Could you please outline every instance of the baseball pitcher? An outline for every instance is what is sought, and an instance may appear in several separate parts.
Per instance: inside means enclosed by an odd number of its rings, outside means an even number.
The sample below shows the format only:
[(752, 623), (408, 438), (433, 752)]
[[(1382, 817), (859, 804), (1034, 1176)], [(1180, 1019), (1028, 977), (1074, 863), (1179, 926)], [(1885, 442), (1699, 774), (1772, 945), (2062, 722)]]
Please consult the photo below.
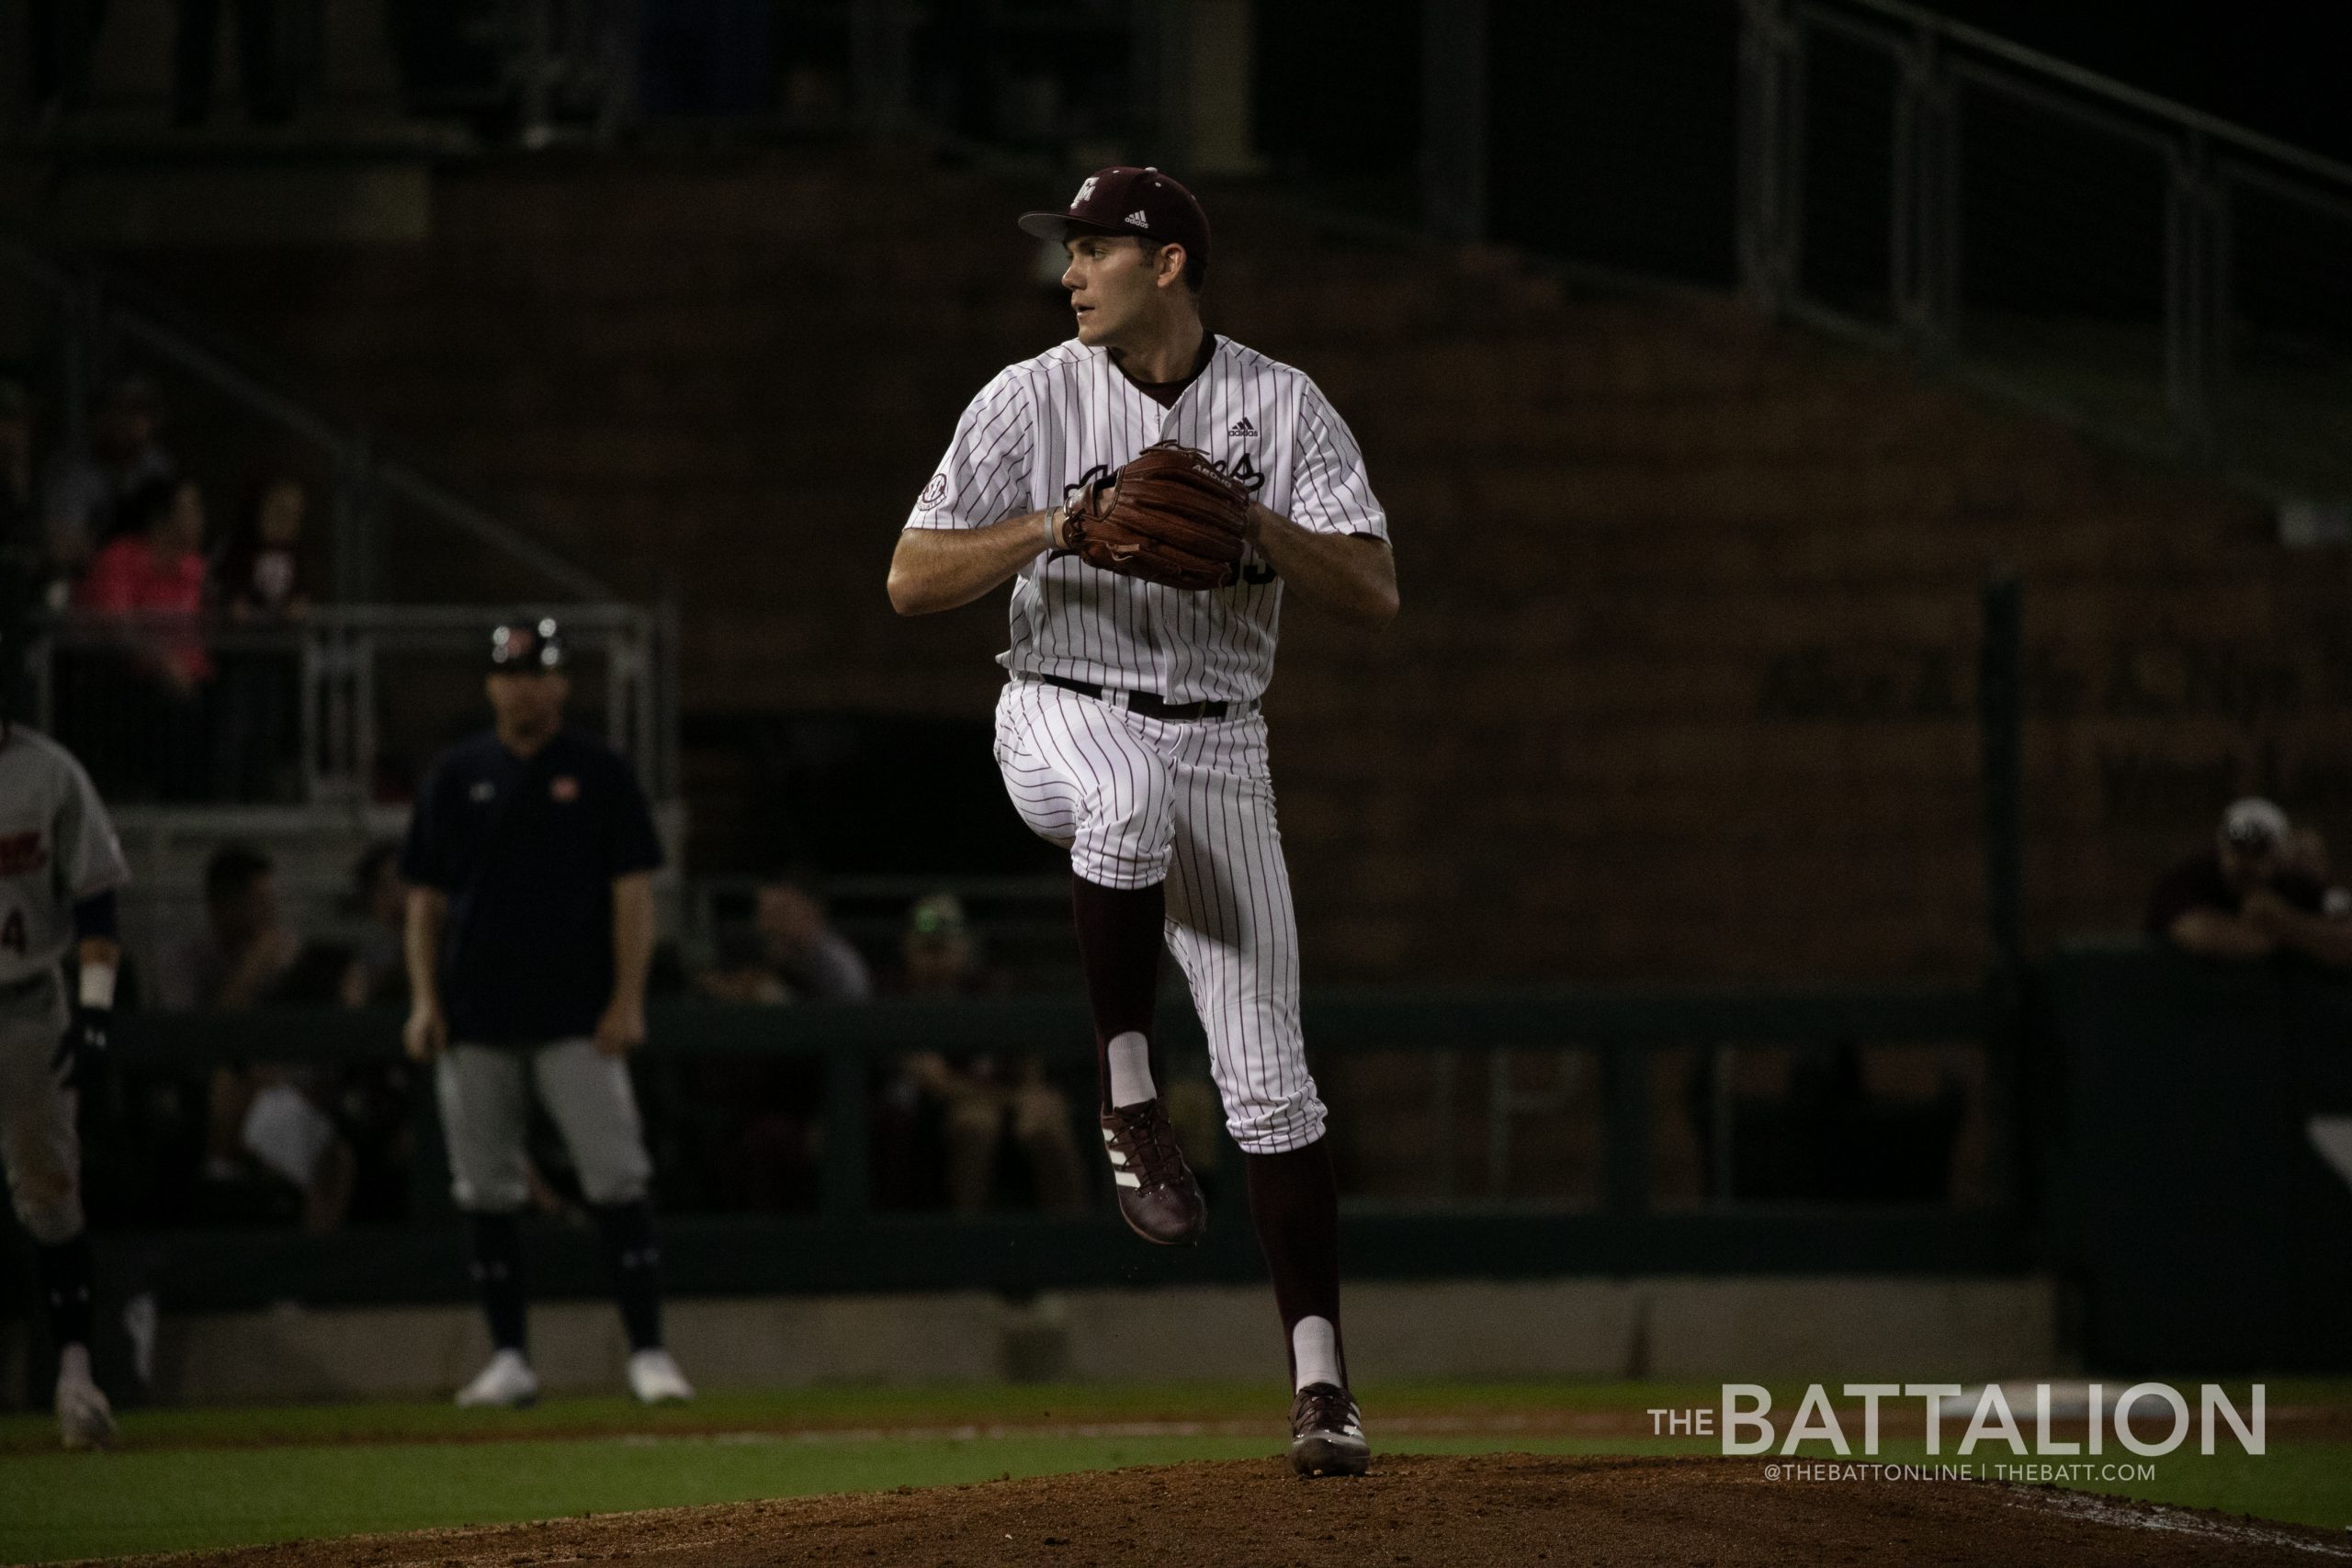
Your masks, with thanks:
[(1148, 1242), (1196, 1242), (1207, 1213), (1151, 1075), (1149, 1041), (1160, 947), (1172, 949), (1204, 1023), (1229, 1130), (1244, 1155), (1252, 1218), (1272, 1277), (1294, 1376), (1292, 1463), (1303, 1475), (1363, 1473), (1370, 1455), (1349, 1385), (1340, 1328), (1336, 1183), (1300, 1029), (1298, 943), (1259, 704), (1271, 676), (1284, 589), (1352, 623), (1383, 626), (1399, 603), (1385, 518), (1347, 425), (1306, 375), (1204, 329), (1200, 297), (1212, 260), (1209, 221), (1190, 191), (1157, 168), (1111, 167), (1086, 179), (1066, 210), (1025, 214), (1022, 229), (1064, 246), (1076, 337), (999, 374), (970, 404), (908, 520), (888, 577), (892, 604), (906, 615), (958, 608), (1011, 581), (1009, 680), (997, 705), (995, 754), (1013, 803), (1034, 832), (1070, 851), (1075, 921), (1097, 1037), (1102, 1133), (1122, 1216)]

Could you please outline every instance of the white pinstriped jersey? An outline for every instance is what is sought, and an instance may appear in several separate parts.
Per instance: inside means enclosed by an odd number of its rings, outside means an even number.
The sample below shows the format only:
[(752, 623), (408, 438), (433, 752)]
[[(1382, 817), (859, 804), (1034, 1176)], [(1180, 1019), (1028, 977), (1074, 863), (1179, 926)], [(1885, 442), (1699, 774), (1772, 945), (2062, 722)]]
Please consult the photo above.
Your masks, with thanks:
[(22, 726), (12, 726), (0, 750), (0, 986), (55, 968), (74, 938), (74, 904), (128, 883), (129, 874), (114, 827), (87, 773), (69, 751), (47, 736)]
[[(922, 491), (907, 523), (908, 528), (969, 529), (1063, 503), (1082, 485), (1128, 462), (1148, 445), (1170, 439), (1201, 450), (1251, 487), (1258, 502), (1309, 530), (1387, 538), (1387, 520), (1366, 479), (1361, 452), (1344, 422), (1306, 374), (1222, 337), (1202, 372), (1170, 408), (1140, 390), (1103, 351), (1071, 341), (999, 373), (964, 412), (944, 462)], [(1170, 703), (1260, 698), (1272, 674), (1283, 585), (1255, 558), (1236, 586), (1204, 592), (1174, 589), (1099, 570), (1059, 550), (1024, 566), (1011, 596), (1011, 645), (999, 661), (1016, 675), (1051, 675), (1160, 696)]]

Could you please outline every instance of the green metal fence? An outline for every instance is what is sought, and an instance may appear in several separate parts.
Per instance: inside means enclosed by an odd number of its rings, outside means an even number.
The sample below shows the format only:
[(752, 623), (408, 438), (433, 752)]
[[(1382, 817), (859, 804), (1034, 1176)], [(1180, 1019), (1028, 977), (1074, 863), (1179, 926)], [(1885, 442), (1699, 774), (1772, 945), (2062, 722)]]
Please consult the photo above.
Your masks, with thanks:
[[(2011, 1172), (1994, 1171), (1988, 1202), (1717, 1202), (1669, 1211), (1652, 1201), (1653, 1065), (1661, 1053), (1812, 1045), (1830, 1042), (1932, 1043), (1989, 1052), (1988, 996), (1974, 989), (1927, 988), (1754, 992), (1329, 990), (1309, 995), (1305, 1015), (1314, 1059), (1327, 1074), (1377, 1053), (1580, 1052), (1599, 1058), (1605, 1168), (1598, 1205), (1344, 1201), (1344, 1241), (1351, 1274), (1391, 1278), (1653, 1272), (2003, 1272), (2025, 1267), (2029, 1243)], [(673, 1287), (701, 1293), (969, 1288), (1023, 1292), (1093, 1283), (1146, 1284), (1252, 1277), (1260, 1267), (1236, 1183), (1219, 1190), (1208, 1243), (1174, 1253), (1138, 1246), (1104, 1205), (1087, 1214), (899, 1213), (876, 1208), (870, 1181), (875, 1086), (894, 1057), (912, 1050), (1017, 1052), (1060, 1063), (1091, 1060), (1091, 1033), (1082, 1002), (1056, 998), (760, 1008), (681, 1003), (657, 1008), (638, 1071), (647, 1080), (707, 1057), (776, 1055), (822, 1063), (821, 1200), (814, 1214), (673, 1214), (665, 1223)], [(464, 1293), (462, 1234), (444, 1201), (410, 1225), (313, 1236), (282, 1229), (198, 1229), (102, 1235), (112, 1265), (177, 1308), (451, 1298)], [(400, 1015), (386, 1010), (288, 1010), (233, 1016), (154, 1015), (124, 1019), (119, 1052), (124, 1075), (195, 1073), (214, 1065), (260, 1060), (357, 1065), (397, 1056)], [(533, 1244), (537, 1287), (558, 1294), (602, 1288), (587, 1237), (551, 1220)], [(444, 1180), (425, 1079), (416, 1077), (419, 1189)], [(1989, 1148), (2013, 1149), (2014, 1108), (1990, 1099), (2013, 1075), (1985, 1064)], [(1197, 1047), (1200, 1029), (1186, 1009), (1170, 1008), (1159, 1033), (1163, 1049)]]

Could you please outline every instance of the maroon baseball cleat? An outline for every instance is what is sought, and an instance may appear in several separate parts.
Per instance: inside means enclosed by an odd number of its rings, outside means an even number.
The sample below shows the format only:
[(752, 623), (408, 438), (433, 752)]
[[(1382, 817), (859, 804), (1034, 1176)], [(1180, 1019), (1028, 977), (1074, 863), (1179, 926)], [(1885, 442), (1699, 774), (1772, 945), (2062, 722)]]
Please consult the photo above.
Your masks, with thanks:
[(1114, 1176), (1115, 1196), (1122, 1217), (1139, 1236), (1157, 1245), (1195, 1245), (1205, 1231), (1207, 1217), (1204, 1197), (1178, 1146), (1162, 1099), (1157, 1098), (1102, 1113), (1100, 1122)]
[(1334, 1475), (1361, 1476), (1368, 1471), (1370, 1451), (1355, 1403), (1346, 1389), (1329, 1382), (1315, 1382), (1296, 1392), (1291, 1416), (1293, 1438), (1289, 1452), (1294, 1470), (1304, 1478)]

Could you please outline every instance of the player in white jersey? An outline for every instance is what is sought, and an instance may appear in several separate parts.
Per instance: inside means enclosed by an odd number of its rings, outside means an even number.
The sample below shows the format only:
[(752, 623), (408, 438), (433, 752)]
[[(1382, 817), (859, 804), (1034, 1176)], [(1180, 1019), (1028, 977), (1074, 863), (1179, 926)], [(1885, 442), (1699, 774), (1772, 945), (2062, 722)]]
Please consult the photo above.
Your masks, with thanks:
[[(1014, 804), (1034, 831), (1071, 851), (1074, 913), (1097, 1037), (1102, 1125), (1122, 1215), (1147, 1240), (1195, 1241), (1206, 1213), (1150, 1075), (1148, 1043), (1160, 946), (1173, 950), (1204, 1023), (1228, 1128), (1244, 1155), (1253, 1220), (1272, 1276), (1294, 1373), (1292, 1461), (1302, 1473), (1362, 1473), (1369, 1455), (1349, 1387), (1340, 1333), (1336, 1184), (1300, 1029), (1297, 939), (1261, 716), (1285, 590), (1358, 625), (1385, 625), (1398, 606), (1387, 525), (1348, 427), (1307, 376), (1204, 329), (1199, 298), (1211, 257), (1208, 220), (1188, 190), (1159, 170), (1113, 167), (1088, 178), (1066, 211), (1026, 214), (1023, 230), (1064, 243), (1076, 338), (999, 374), (970, 405), (905, 525), (889, 570), (889, 597), (902, 615), (957, 608), (1011, 580), (1009, 681), (997, 705), (995, 753)], [(1145, 446), (1171, 440), (1200, 450), (1251, 491), (1250, 557), (1231, 587), (1190, 592), (1098, 569), (1063, 549), (1069, 499), (1114, 478)]]
[[(54, 1404), (66, 1448), (102, 1447), (114, 1434), (110, 1406), (92, 1377), (90, 1360), (92, 1259), (80, 1196), (79, 1084), (92, 1075), (106, 1046), (119, 952), (113, 895), (129, 875), (112, 823), (86, 773), (67, 750), (43, 734), (6, 722), (8, 693), (20, 664), (0, 658), (0, 1152), (17, 1216), (36, 1243), (39, 1278), (60, 1363)], [(77, 996), (70, 1007), (60, 968), (70, 947), (77, 950)]]

